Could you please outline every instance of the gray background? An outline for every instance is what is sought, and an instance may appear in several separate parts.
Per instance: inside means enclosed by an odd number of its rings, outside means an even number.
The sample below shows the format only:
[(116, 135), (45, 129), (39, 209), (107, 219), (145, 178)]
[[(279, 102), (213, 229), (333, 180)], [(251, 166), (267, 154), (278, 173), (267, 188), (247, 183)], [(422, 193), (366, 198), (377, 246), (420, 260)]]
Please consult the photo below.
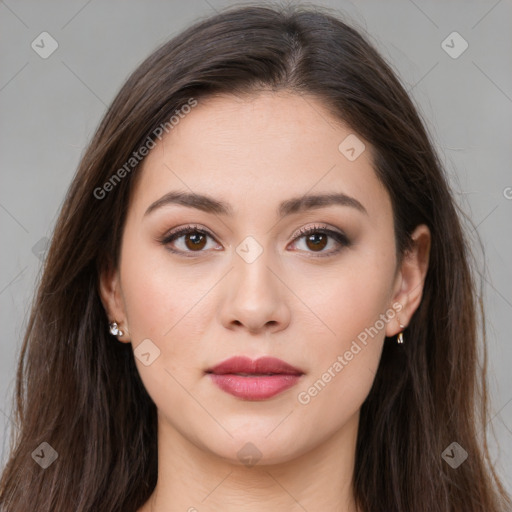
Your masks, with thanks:
[[(1, 76), (0, 81), (0, 159), (1, 163), (0, 218), (2, 257), (0, 268), (0, 324), (4, 326), (0, 335), (0, 430), (2, 435), (1, 464), (6, 461), (16, 362), (34, 288), (45, 249), (45, 237), (49, 237), (68, 186), (86, 144), (105, 111), (127, 75), (157, 46), (197, 19), (234, 3), (217, 0), (159, 1), (21, 1), (0, 1)], [(490, 439), (492, 454), (507, 485), (512, 492), (512, 390), (510, 372), (512, 345), (510, 338), (512, 311), (512, 289), (510, 224), (512, 207), (511, 143), (512, 107), (512, 2), (507, 0), (434, 2), (401, 0), (360, 2), (336, 1), (316, 3), (343, 13), (346, 19), (365, 32), (397, 71), (422, 112), (447, 171), (458, 202), (471, 219), (486, 251), (479, 256), (487, 313), (492, 424), (499, 444)], [(457, 58), (450, 57), (440, 45), (454, 30), (461, 34), (470, 46)], [(30, 46), (45, 30), (58, 42), (58, 49), (44, 60)], [(449, 41), (456, 51), (461, 41)]]

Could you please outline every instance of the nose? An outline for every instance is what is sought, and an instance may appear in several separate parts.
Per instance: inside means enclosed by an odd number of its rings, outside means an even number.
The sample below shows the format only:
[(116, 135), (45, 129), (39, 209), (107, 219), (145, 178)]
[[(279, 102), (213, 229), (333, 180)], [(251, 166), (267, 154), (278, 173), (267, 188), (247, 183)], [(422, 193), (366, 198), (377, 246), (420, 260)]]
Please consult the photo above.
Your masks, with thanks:
[(278, 272), (270, 267), (264, 251), (255, 261), (248, 263), (236, 255), (234, 257), (234, 267), (223, 284), (225, 292), (220, 312), (222, 325), (231, 330), (245, 330), (254, 334), (262, 332), (277, 332), (289, 326), (291, 316), (287, 296), (287, 288), (283, 283), (283, 279), (278, 276)]

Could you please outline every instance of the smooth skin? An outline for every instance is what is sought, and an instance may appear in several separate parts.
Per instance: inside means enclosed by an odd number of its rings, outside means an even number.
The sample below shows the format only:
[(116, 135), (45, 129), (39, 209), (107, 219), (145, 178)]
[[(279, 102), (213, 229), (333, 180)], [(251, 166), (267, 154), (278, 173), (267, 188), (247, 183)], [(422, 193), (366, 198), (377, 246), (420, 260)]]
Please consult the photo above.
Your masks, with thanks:
[[(326, 511), (357, 512), (351, 487), (360, 407), (369, 393), (378, 367), (385, 336), (394, 336), (406, 326), (421, 300), (430, 246), (430, 232), (424, 224), (413, 232), (413, 248), (397, 266), (391, 198), (373, 171), (370, 146), (352, 162), (337, 147), (353, 131), (335, 119), (318, 99), (293, 93), (264, 91), (248, 96), (220, 95), (203, 100), (163, 138), (144, 160), (128, 209), (118, 268), (106, 269), (100, 277), (100, 294), (110, 320), (117, 322), (124, 333), (118, 340), (137, 346), (148, 338), (158, 356), (148, 367), (136, 357), (139, 374), (158, 411), (158, 484), (150, 499), (138, 512), (211, 511)], [(208, 368), (238, 354), (254, 359), (266, 355), (280, 358), (304, 372), (297, 385), (268, 400), (246, 401), (221, 391), (205, 373)], [(398, 302), (403, 308), (305, 405), (297, 397), (313, 385), (361, 333)], [(306, 195), (342, 193), (358, 201), (365, 211), (348, 204), (333, 204), (280, 216), (277, 211), (281, 202)], [(229, 213), (210, 212), (176, 203), (153, 204), (172, 191), (205, 195), (229, 205)], [(210, 234), (193, 233), (161, 242), (171, 230), (191, 224)], [(254, 239), (263, 252), (250, 263), (237, 252), (239, 247), (255, 251)], [(238, 453), (245, 446), (257, 464), (250, 466)], [(321, 228), (343, 233), (349, 244), (339, 242)], [(300, 235), (300, 228), (318, 227), (317, 235)], [(251, 245), (240, 245), (249, 236)]]

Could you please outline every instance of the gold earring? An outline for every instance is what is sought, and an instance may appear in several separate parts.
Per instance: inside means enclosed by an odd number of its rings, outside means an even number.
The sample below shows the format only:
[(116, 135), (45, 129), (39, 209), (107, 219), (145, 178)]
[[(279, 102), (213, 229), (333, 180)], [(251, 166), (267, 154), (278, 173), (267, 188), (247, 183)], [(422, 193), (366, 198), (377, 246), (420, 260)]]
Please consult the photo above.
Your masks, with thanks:
[[(397, 338), (397, 343), (399, 344), (403, 344), (403, 331), (399, 332)], [(400, 323), (400, 328), (404, 329), (406, 327)]]

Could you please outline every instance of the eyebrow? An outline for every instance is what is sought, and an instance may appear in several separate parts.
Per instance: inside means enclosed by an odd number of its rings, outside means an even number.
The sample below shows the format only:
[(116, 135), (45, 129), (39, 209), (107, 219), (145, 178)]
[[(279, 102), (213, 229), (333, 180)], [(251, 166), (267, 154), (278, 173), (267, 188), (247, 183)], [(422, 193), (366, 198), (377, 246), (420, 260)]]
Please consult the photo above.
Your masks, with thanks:
[[(318, 209), (333, 205), (346, 206), (354, 208), (362, 213), (369, 215), (364, 206), (357, 199), (342, 193), (331, 193), (329, 194), (308, 194), (283, 201), (279, 206), (277, 210), (278, 217), (282, 217), (314, 209)], [(202, 194), (173, 191), (166, 194), (151, 204), (147, 209), (144, 216), (148, 215), (152, 212), (164, 206), (171, 204), (175, 204), (198, 209), (205, 212), (221, 215), (232, 216), (233, 210), (230, 204)]]

